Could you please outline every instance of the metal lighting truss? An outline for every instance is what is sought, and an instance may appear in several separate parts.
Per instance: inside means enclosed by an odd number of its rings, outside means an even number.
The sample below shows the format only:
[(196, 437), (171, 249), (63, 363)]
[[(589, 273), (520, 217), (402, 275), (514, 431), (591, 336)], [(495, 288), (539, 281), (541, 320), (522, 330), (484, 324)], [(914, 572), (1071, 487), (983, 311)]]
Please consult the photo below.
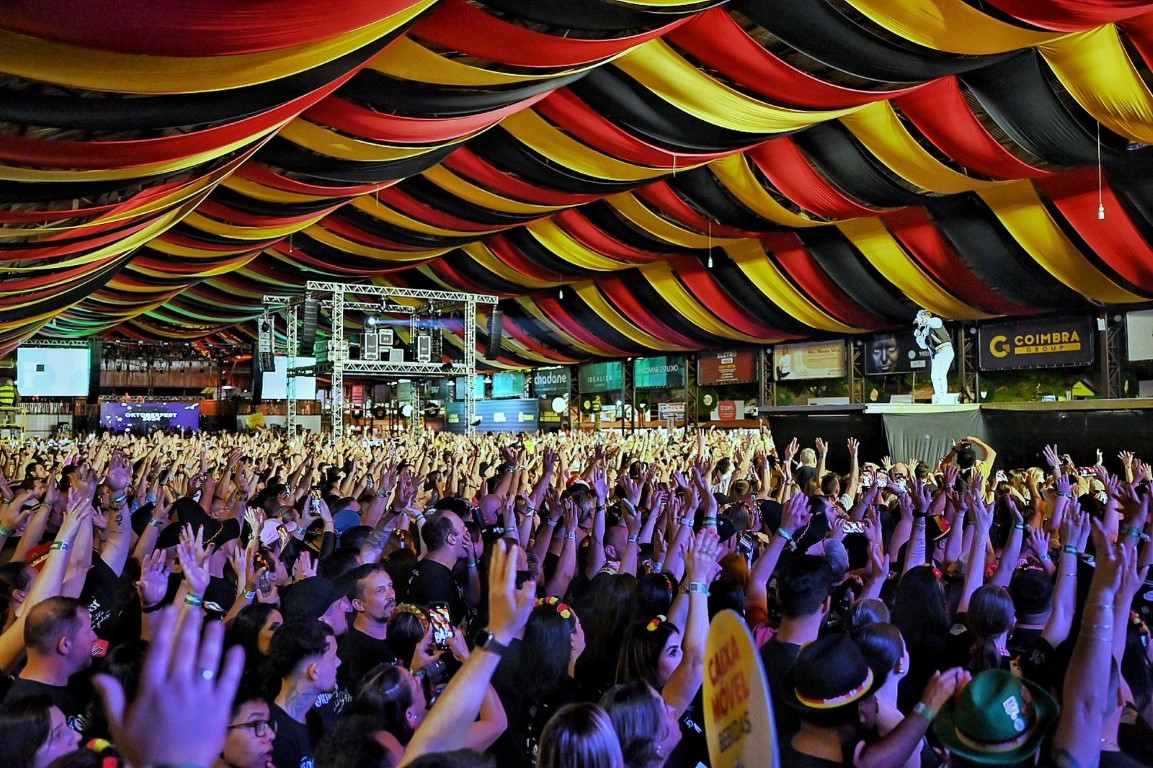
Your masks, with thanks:
[[(308, 281), (305, 286), (305, 295), (295, 297), (263, 296), (263, 304), (272, 312), (288, 308), (288, 401), (286, 426), (291, 433), (295, 431), (295, 408), (293, 380), (297, 376), (328, 373), (331, 377), (332, 440), (343, 438), (343, 378), (346, 373), (364, 377), (387, 378), (407, 377), (428, 378), (468, 377), (464, 395), (466, 430), (469, 435), (475, 434), (476, 400), (471, 380), (476, 374), (477, 304), (496, 305), (499, 297), (492, 295), (371, 285)], [(344, 323), (346, 312), (405, 314), (409, 316), (414, 355), (418, 325), (424, 329), (441, 322), (428, 314), (428, 307), (434, 303), (464, 307), (464, 362), (392, 362), (386, 359), (375, 361), (349, 359)], [(329, 310), (332, 320), (328, 359), (307, 367), (297, 367), (294, 360), (296, 353), (298, 310), (307, 296), (318, 299), (323, 309)], [(414, 386), (410, 418), (410, 426), (416, 430), (422, 423), (419, 387)], [(384, 299), (413, 299), (423, 303), (415, 306), (407, 306), (395, 303), (385, 307)], [(364, 301), (364, 297), (377, 297), (376, 301)]]

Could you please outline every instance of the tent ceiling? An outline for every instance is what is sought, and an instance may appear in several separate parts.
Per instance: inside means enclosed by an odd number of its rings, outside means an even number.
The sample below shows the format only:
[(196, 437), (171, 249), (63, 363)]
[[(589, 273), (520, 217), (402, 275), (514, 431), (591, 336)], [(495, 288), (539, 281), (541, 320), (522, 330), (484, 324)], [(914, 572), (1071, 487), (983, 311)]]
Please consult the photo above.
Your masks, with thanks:
[(743, 0), (737, 3), (646, 0), (347, 0), (337, 5), (300, 0), (87, 0), (19, 0), (0, 5), (0, 350), (32, 336), (241, 339), (250, 334), (262, 294), (292, 294), (308, 279), (372, 280), (380, 284), (499, 293), (505, 313), (504, 365), (530, 364), (856, 332), (908, 323), (918, 305), (955, 320), (1143, 303), (1153, 295), (1153, 2), (1090, 0)]

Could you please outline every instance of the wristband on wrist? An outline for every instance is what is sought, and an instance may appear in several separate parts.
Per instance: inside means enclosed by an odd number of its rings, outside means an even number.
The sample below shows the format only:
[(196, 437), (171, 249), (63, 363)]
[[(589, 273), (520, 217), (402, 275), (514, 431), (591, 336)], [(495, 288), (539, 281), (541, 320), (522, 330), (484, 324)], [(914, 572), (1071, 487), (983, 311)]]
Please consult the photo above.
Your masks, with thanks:
[(702, 522), (702, 527), (715, 527), (717, 524), (717, 517), (705, 517)]
[(793, 542), (794, 538), (792, 534), (787, 530), (783, 528), (778, 528), (777, 533), (779, 536), (789, 542)]
[(477, 560), (466, 560), (466, 567), (470, 569), (477, 569)]
[(639, 536), (636, 534), (629, 534), (627, 537), (627, 543), (639, 543)]
[(148, 523), (152, 527), (157, 528), (161, 528), (165, 525), (165, 521), (163, 520), (150, 517)]
[(702, 594), (707, 597), (710, 594), (708, 586), (705, 582), (691, 581), (685, 587), (685, 592), (691, 594), (695, 593)]
[(382, 490), (375, 493), (375, 497), (383, 499), (387, 497), (388, 493), (386, 491)]
[(246, 600), (251, 600), (255, 599), (256, 595), (256, 590), (246, 590), (243, 595)]
[(1074, 494), (1070, 491), (1066, 492), (1059, 492), (1056, 494), (1060, 497), (1071, 499), (1074, 497)]
[(1023, 531), (1027, 528), (1026, 527), (1024, 523), (1018, 523), (1013, 526), (1017, 530)]
[(565, 538), (571, 540), (575, 540), (576, 536), (575, 532), (569, 532), (565, 534)]
[(1050, 554), (1046, 553), (1041, 553), (1039, 556), (1039, 560), (1042, 562), (1047, 562), (1051, 560)]
[(929, 723), (932, 723), (938, 713), (923, 702), (918, 702), (913, 709), (913, 713), (921, 717)]
[(141, 606), (141, 613), (146, 614), (156, 612), (164, 608), (166, 604), (162, 600), (150, 606)]
[(1079, 550), (1075, 546), (1066, 544), (1061, 547), (1061, 553), (1066, 554), (1072, 554), (1076, 556), (1080, 554)]
[(1142, 530), (1136, 526), (1131, 525), (1126, 532), (1127, 535), (1133, 538), (1138, 539), (1142, 538), (1143, 534)]
[(112, 503), (116, 506), (120, 506), (126, 504), (127, 500), (127, 494), (122, 495), (111, 499)]
[(8, 529), (2, 524), (0, 524), (0, 536), (7, 536), (11, 534), (12, 530)]
[(196, 607), (201, 607), (203, 604), (203, 597), (188, 592), (184, 599), (184, 603), (189, 606)]
[(651, 571), (654, 573), (661, 573), (663, 569), (663, 562), (655, 562), (651, 564)]
[(553, 519), (547, 519), (545, 524), (552, 528), (556, 528), (558, 524), (558, 521)]
[(50, 550), (61, 551), (67, 551), (71, 549), (71, 544), (66, 541), (54, 541), (50, 546)]

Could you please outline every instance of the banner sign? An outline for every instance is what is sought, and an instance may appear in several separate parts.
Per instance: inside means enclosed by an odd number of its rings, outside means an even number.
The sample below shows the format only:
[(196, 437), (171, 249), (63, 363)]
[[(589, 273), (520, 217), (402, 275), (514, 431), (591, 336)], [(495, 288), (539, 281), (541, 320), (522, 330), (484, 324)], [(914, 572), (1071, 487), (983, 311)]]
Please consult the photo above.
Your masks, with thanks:
[(738, 383), (749, 383), (757, 381), (757, 364), (758, 354), (755, 349), (702, 352), (698, 357), (698, 385), (711, 386)]
[[(455, 377), (455, 398), (462, 401), (466, 395), (469, 377)], [(483, 399), (485, 386), (484, 377), (479, 375), (472, 377), (474, 386), (474, 397), (477, 399)]]
[(638, 389), (665, 388), (679, 388), (684, 386), (685, 357), (680, 355), (638, 359), (634, 360), (634, 387)]
[(579, 368), (579, 390), (583, 393), (613, 392), (622, 390), (623, 382), (623, 365), (621, 361), (583, 364)]
[(1153, 310), (1145, 310), (1126, 313), (1127, 357), (1129, 361), (1140, 361), (1153, 360)]
[(671, 418), (683, 421), (685, 418), (685, 402), (663, 402), (657, 404), (659, 419), (664, 420)]
[(564, 367), (542, 368), (534, 371), (532, 380), (535, 394), (540, 397), (569, 395), (571, 386), (571, 374), (569, 369)]
[[(520, 432), (533, 433), (539, 429), (540, 413), (540, 400), (532, 398), (491, 400), (476, 403), (476, 414), (480, 421), (476, 428), (478, 432)], [(465, 421), (464, 406), (463, 402), (450, 402), (446, 408), (446, 427), (449, 432), (464, 433), (467, 427)]]
[(773, 349), (775, 379), (779, 381), (833, 378), (839, 378), (846, 375), (845, 346), (843, 340), (776, 345)]
[(1050, 367), (1088, 366), (1095, 362), (1095, 332), (1092, 319), (1087, 317), (1067, 318), (1044, 318), (982, 324), (978, 327), (979, 351), (979, 366), (981, 370), (1009, 370)]
[(904, 332), (878, 333), (869, 337), (865, 359), (865, 375), (886, 375), (930, 372), (931, 358), (928, 350), (920, 348), (915, 341), (914, 334), (912, 330)]
[(524, 397), (525, 373), (520, 371), (494, 373), (492, 378), (493, 398), (520, 398)]
[(106, 403), (100, 405), (100, 426), (113, 431), (131, 430), (141, 435), (155, 429), (168, 429), (199, 430), (200, 403), (153, 402), (135, 403)]
[(554, 428), (562, 425), (569, 409), (567, 398), (559, 396), (546, 396), (539, 399), (540, 424), (542, 428)]
[(710, 624), (706, 645), (704, 691), (705, 729), (711, 768), (767, 768), (780, 765), (772, 702), (770, 698), (764, 671), (758, 652), (744, 620), (731, 610), (722, 610)]

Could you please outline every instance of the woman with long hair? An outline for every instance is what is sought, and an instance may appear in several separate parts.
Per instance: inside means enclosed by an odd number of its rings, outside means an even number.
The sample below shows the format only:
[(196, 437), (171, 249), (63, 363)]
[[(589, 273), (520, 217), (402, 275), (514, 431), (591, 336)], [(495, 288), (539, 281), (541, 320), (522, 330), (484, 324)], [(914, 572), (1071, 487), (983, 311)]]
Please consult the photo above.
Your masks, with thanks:
[(917, 702), (930, 678), (939, 667), (949, 636), (950, 621), (943, 587), (937, 570), (929, 565), (913, 567), (903, 575), (897, 585), (891, 609), (891, 621), (900, 631), (912, 659), (910, 673), (899, 683), (899, 706), (905, 712)]
[(549, 721), (542, 732), (537, 763), (537, 768), (625, 768), (620, 745), (608, 715), (597, 705), (589, 703), (575, 703), (561, 708)]
[(1006, 643), (1015, 623), (1014, 603), (1007, 589), (990, 583), (978, 588), (971, 597), (966, 615), (967, 632), (957, 636), (968, 641), (968, 659), (957, 659), (974, 675), (986, 670), (1007, 668), (1011, 665)]
[(600, 704), (609, 716), (621, 745), (626, 768), (661, 768), (680, 740), (681, 734), (676, 714), (664, 701), (658, 692), (645, 682), (636, 680), (614, 686), (602, 698)]
[[(877, 705), (876, 727), (879, 736), (884, 737), (897, 727), (904, 717), (897, 705), (899, 683), (908, 675), (911, 665), (910, 657), (899, 629), (891, 623), (872, 622), (855, 629), (853, 637), (872, 671), (875, 679), (884, 681), (875, 693)], [(915, 751), (901, 768), (916, 768), (921, 764), (920, 751)]]

